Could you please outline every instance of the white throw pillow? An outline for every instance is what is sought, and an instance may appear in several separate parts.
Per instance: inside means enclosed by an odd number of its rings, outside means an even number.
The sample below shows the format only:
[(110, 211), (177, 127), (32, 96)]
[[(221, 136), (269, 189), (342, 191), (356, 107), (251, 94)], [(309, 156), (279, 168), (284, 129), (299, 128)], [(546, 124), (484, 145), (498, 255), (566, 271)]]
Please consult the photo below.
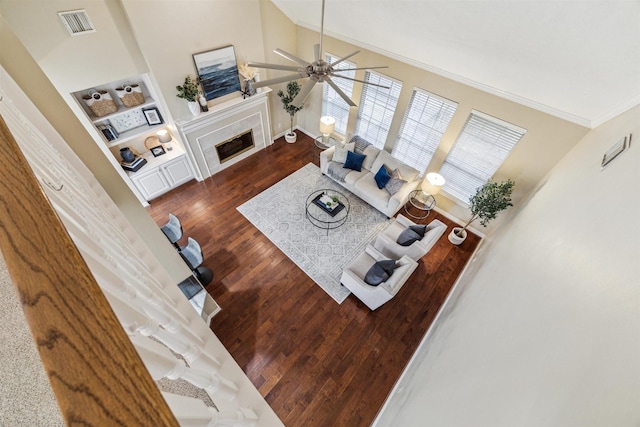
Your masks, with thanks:
[(336, 162), (344, 164), (346, 160), (347, 156), (347, 154), (349, 151), (353, 152), (355, 144), (353, 143), (343, 145), (341, 144), (336, 145), (335, 151), (332, 160)]

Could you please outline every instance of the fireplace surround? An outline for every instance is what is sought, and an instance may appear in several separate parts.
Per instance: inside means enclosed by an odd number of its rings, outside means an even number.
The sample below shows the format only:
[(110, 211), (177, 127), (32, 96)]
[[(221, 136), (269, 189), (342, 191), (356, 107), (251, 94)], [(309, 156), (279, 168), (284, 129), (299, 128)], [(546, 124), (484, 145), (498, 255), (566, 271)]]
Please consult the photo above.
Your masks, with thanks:
[[(188, 153), (196, 170), (196, 179), (203, 180), (272, 144), (268, 103), (268, 94), (272, 92), (270, 88), (262, 88), (261, 92), (245, 99), (239, 97), (209, 108), (209, 112), (204, 113), (199, 116), (175, 122), (183, 139)], [(230, 144), (233, 146), (222, 148), (222, 154), (220, 147)], [(227, 153), (227, 148), (232, 148), (231, 154)], [(249, 144), (244, 138), (251, 140), (253, 144)]]

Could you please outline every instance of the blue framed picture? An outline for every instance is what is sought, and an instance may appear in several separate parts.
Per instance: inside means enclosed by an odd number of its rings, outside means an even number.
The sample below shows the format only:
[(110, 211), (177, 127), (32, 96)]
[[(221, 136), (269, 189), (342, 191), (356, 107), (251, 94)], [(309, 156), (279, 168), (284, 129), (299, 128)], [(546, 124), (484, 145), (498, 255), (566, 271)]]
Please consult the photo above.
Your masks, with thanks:
[(224, 96), (241, 90), (240, 82), (234, 49), (233, 45), (198, 53), (193, 55), (194, 60), (197, 71), (204, 93), (206, 99), (210, 100)]

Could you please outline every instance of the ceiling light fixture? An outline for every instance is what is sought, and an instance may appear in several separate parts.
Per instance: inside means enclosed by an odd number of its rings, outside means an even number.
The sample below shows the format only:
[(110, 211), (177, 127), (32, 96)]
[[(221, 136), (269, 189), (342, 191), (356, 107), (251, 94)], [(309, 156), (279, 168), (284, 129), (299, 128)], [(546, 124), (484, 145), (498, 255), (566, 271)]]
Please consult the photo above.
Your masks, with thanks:
[(389, 68), (384, 66), (338, 69), (334, 69), (335, 66), (360, 52), (356, 51), (337, 60), (329, 64), (322, 59), (322, 51), (324, 27), (324, 22), (325, 0), (322, 0), (322, 7), (320, 33), (320, 43), (314, 46), (314, 54), (315, 60), (310, 63), (280, 49), (274, 49), (275, 53), (299, 65), (297, 66), (291, 66), (251, 62), (248, 65), (252, 67), (288, 71), (293, 71), (297, 74), (292, 74), (255, 83), (252, 87), (257, 88), (274, 84), (282, 83), (303, 78), (309, 79), (303, 86), (299, 93), (292, 102), (292, 105), (298, 107), (302, 105), (312, 89), (318, 83), (328, 83), (344, 101), (351, 106), (357, 106), (335, 83), (331, 78), (340, 78), (389, 89), (389, 86), (379, 85), (362, 80), (347, 77), (339, 74), (340, 72), (367, 69)]

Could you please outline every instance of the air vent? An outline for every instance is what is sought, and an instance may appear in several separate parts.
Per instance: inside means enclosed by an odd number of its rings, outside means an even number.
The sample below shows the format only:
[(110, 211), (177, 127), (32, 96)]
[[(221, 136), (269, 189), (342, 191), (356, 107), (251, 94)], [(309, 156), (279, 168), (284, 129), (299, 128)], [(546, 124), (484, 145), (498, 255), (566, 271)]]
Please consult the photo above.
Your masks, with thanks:
[(67, 29), (72, 36), (82, 35), (92, 33), (96, 31), (88, 15), (85, 10), (74, 10), (72, 11), (58, 12), (58, 14)]

